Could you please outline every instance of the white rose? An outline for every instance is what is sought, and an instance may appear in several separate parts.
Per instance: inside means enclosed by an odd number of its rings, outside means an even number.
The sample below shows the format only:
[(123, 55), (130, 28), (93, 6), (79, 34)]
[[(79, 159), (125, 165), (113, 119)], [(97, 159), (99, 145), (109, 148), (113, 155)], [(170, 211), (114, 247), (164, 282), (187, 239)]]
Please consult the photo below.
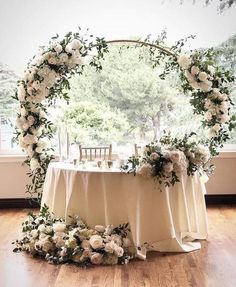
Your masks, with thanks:
[(199, 73), (199, 68), (196, 66), (192, 66), (191, 69), (191, 74), (195, 76), (196, 75)]
[(139, 166), (138, 166), (137, 170), (137, 174), (145, 178), (151, 178), (152, 176), (152, 166), (150, 164), (146, 163), (144, 164), (143, 164)]
[(100, 249), (104, 246), (102, 237), (99, 235), (92, 235), (89, 240), (89, 242), (93, 249)]
[(68, 67), (72, 69), (75, 68), (76, 64), (73, 59), (72, 57), (70, 58), (69, 58), (66, 64)]
[(39, 159), (33, 158), (31, 158), (30, 163), (30, 167), (32, 171), (36, 170), (36, 169), (40, 168), (40, 164), (38, 160)]
[(56, 232), (64, 232), (66, 229), (66, 224), (61, 222), (56, 222), (58, 223), (54, 223), (53, 226), (53, 231)]
[(29, 145), (30, 144), (37, 143), (38, 142), (38, 138), (36, 136), (29, 134), (27, 134), (27, 135), (23, 137), (24, 142)]
[(25, 73), (23, 78), (25, 81), (32, 82), (34, 81), (35, 74), (36, 74), (38, 70), (36, 67), (32, 67), (34, 68), (30, 68), (32, 69), (25, 72), (27, 73)]
[(216, 124), (211, 128), (217, 133), (218, 133), (221, 128), (220, 124)]
[(194, 88), (195, 89), (199, 89), (199, 83), (196, 81), (192, 81), (194, 82), (190, 82), (190, 86)]
[(38, 90), (39, 89), (41, 84), (40, 83), (39, 81), (35, 81), (30, 85), (36, 90)]
[(151, 159), (149, 160), (156, 160), (160, 157), (158, 153), (154, 152), (152, 153), (151, 154), (149, 158)]
[(57, 245), (55, 246), (59, 248), (62, 247), (64, 247), (66, 243), (66, 240), (65, 242), (64, 238), (66, 235), (66, 233), (62, 232), (56, 232), (52, 238), (53, 242)]
[(43, 153), (43, 149), (39, 147), (38, 146), (35, 150), (35, 152), (39, 153), (39, 154)]
[(23, 106), (20, 110), (21, 117), (22, 116), (26, 116), (27, 114), (27, 112), (25, 108)]
[(213, 102), (209, 99), (206, 99), (205, 104), (204, 105), (206, 109), (210, 109), (210, 108), (214, 107), (214, 106)]
[(59, 56), (59, 60), (61, 64), (62, 64), (68, 61), (68, 55), (65, 53), (61, 53)]
[(116, 247), (118, 247), (115, 243), (114, 241), (111, 241), (105, 244), (105, 249), (104, 250), (108, 253), (113, 253), (114, 252)]
[(206, 72), (200, 72), (198, 76), (198, 77), (200, 81), (205, 82), (206, 81), (208, 76), (207, 76)]
[(74, 49), (79, 49), (83, 46), (81, 42), (77, 39), (73, 39), (70, 44), (73, 50)]
[(112, 225), (108, 225), (105, 229), (105, 234), (107, 235), (111, 235), (112, 231), (114, 230), (114, 226)]
[(168, 175), (173, 171), (174, 167), (173, 168), (173, 163), (169, 162), (168, 161), (165, 165), (164, 163), (163, 170), (166, 175)]
[(38, 137), (42, 135), (43, 127), (42, 126), (36, 129), (32, 127), (31, 128), (30, 130), (33, 135), (37, 137)]
[(46, 226), (44, 224), (40, 224), (38, 227), (38, 229), (40, 232), (45, 233), (46, 229)]
[(33, 231), (32, 229), (30, 233), (31, 237), (36, 238), (38, 235), (38, 230), (37, 229), (33, 229)]
[(47, 66), (49, 65), (45, 65), (43, 66), (38, 70), (38, 74), (39, 76), (45, 78), (43, 77), (47, 77), (47, 76), (51, 71), (51, 69)]
[(73, 51), (73, 47), (72, 49), (71, 43), (68, 43), (65, 48), (65, 51), (68, 53), (72, 53)]
[(131, 242), (129, 238), (123, 238), (123, 245), (126, 249), (127, 248), (131, 246)]
[(123, 245), (122, 244), (122, 239), (119, 235), (115, 234), (111, 235), (111, 240), (115, 242), (115, 244), (117, 244), (119, 246)]
[(118, 257), (122, 257), (124, 253), (124, 249), (122, 247), (118, 246), (117, 245), (114, 251), (114, 252)]
[(226, 94), (221, 94), (220, 100), (225, 101), (229, 100), (228, 99), (228, 95)]
[(220, 105), (220, 109), (223, 111), (227, 111), (228, 110), (230, 106), (230, 102), (228, 101), (222, 101)]
[(81, 244), (81, 245), (84, 250), (91, 250), (91, 246), (88, 240), (83, 240)]
[(67, 254), (67, 248), (63, 247), (62, 248), (61, 252), (60, 250), (60, 255), (61, 257), (65, 257)]
[(32, 96), (34, 92), (34, 89), (31, 84), (28, 84), (27, 87), (27, 93)]
[(24, 149), (27, 148), (27, 144), (24, 142), (24, 138), (22, 134), (18, 137), (20, 147)]
[(185, 55), (181, 55), (178, 59), (177, 61), (180, 67), (187, 70), (189, 67), (191, 63), (191, 59), (188, 57), (190, 56), (188, 56), (184, 54)]
[(56, 45), (55, 44), (53, 48), (58, 54), (62, 52), (63, 48), (62, 47), (58, 42)]
[(25, 102), (26, 92), (24, 86), (21, 84), (18, 86), (17, 96), (19, 100), (23, 102), (24, 100)]
[(34, 155), (34, 152), (32, 148), (32, 145), (29, 145), (26, 150), (27, 155), (31, 157)]
[(212, 76), (215, 72), (215, 68), (214, 67), (209, 65), (207, 68), (208, 70), (211, 74)]
[(35, 149), (35, 151), (39, 153), (43, 153), (41, 152), (46, 148), (47, 144), (47, 143), (41, 140), (37, 143), (36, 151)]
[(212, 86), (212, 82), (210, 81), (204, 81), (206, 82), (202, 82), (198, 83), (199, 87), (202, 91), (206, 92), (210, 91)]
[(171, 151), (170, 154), (170, 160), (174, 163), (178, 163), (180, 160), (181, 156), (179, 151)]
[(40, 242), (40, 245), (41, 247), (44, 252), (48, 252), (49, 250), (53, 249), (53, 244), (48, 240), (50, 239), (46, 238)]
[(94, 264), (98, 265), (102, 263), (102, 256), (103, 258), (102, 254), (98, 253), (93, 253), (90, 258), (92, 264)]
[(219, 116), (219, 119), (221, 123), (225, 123), (229, 121), (230, 120), (230, 116), (226, 114), (223, 114)]
[(16, 126), (20, 129), (22, 129), (23, 124), (27, 121), (26, 120), (24, 117), (17, 117), (16, 120), (15, 125), (16, 123)]
[(74, 237), (72, 238), (68, 238), (70, 239), (66, 240), (65, 244), (70, 248), (74, 249), (77, 245), (77, 242), (75, 238)]
[(89, 258), (91, 258), (92, 254), (93, 253), (89, 250), (84, 250), (80, 258), (80, 262), (85, 260)]
[(105, 227), (102, 225), (96, 225), (95, 228), (95, 230), (101, 233), (104, 233), (105, 231)]
[(34, 124), (35, 120), (33, 116), (31, 115), (30, 114), (27, 118), (27, 121), (30, 127), (31, 126)]
[(189, 83), (193, 83), (196, 82), (196, 81), (193, 75), (192, 75), (187, 69), (184, 73), (185, 76), (189, 82)]
[(208, 121), (212, 119), (212, 115), (210, 111), (207, 111), (204, 116), (207, 121), (208, 119)]

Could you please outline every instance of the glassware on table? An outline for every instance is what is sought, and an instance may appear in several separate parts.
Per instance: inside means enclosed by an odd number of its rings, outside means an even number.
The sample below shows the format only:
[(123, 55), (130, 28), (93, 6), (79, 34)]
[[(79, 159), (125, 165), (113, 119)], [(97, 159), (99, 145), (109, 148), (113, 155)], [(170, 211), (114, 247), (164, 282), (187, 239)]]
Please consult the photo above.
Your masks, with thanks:
[(108, 168), (112, 168), (113, 165), (113, 161), (109, 160), (107, 161), (108, 167)]
[(66, 127), (65, 126), (61, 126), (58, 130), (58, 143), (59, 153), (60, 161), (67, 162), (69, 158), (69, 134)]
[(100, 160), (98, 160), (97, 163), (98, 168), (101, 168), (102, 164), (102, 161)]

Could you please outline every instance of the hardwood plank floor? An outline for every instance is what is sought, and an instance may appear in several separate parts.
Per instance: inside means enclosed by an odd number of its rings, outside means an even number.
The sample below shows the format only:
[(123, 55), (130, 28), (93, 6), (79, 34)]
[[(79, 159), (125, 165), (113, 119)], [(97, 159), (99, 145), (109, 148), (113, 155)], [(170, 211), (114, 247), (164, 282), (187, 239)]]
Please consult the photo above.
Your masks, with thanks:
[(146, 261), (135, 260), (130, 262), (127, 266), (105, 266), (82, 269), (72, 265), (51, 265), (40, 259), (34, 259), (29, 255), (22, 253), (15, 254), (11, 251), (13, 247), (11, 243), (17, 237), (20, 230), (20, 226), (28, 210), (11, 209), (9, 210), (0, 210), (0, 287), (67, 287), (82, 286), (105, 287), (138, 287), (142, 286), (159, 287), (236, 287), (236, 207), (232, 206), (212, 206), (208, 208), (209, 230), (209, 236), (208, 241), (202, 241), (202, 246), (201, 250), (186, 254), (162, 254), (155, 252), (149, 253)]

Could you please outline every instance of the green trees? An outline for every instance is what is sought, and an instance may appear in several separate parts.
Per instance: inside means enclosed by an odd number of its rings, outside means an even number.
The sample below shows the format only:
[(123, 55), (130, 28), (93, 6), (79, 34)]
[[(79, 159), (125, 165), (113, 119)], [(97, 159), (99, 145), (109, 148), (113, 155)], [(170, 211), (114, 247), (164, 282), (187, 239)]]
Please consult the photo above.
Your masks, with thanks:
[(17, 75), (6, 66), (4, 66), (1, 62), (0, 65), (0, 116), (2, 121), (4, 122), (11, 114), (13, 109), (16, 105), (17, 103), (11, 98), (13, 97), (15, 93), (16, 85), (18, 79)]
[(98, 145), (108, 144), (115, 140), (116, 142), (121, 143), (123, 142), (123, 136), (124, 132), (128, 129), (129, 125), (126, 117), (118, 110), (111, 110), (109, 106), (103, 103), (80, 102), (76, 104), (71, 105), (65, 112), (63, 117), (66, 125), (70, 132), (71, 141), (74, 143), (80, 143), (84, 145)]
[(102, 64), (103, 68), (99, 74), (90, 67), (86, 67), (83, 75), (75, 77), (72, 81), (71, 97), (75, 101), (85, 100), (92, 102), (96, 101), (105, 103), (113, 109), (117, 109), (125, 115), (129, 122), (129, 130), (125, 132), (126, 136), (134, 138), (138, 136), (140, 140), (150, 140), (157, 139), (160, 135), (163, 119), (168, 111), (173, 109), (179, 100), (176, 96), (179, 92), (174, 86), (176, 79), (168, 83), (158, 77), (158, 73), (161, 73), (161, 69), (153, 69), (148, 59), (145, 54), (145, 50), (141, 50), (144, 54), (140, 61), (140, 49), (122, 49), (122, 53), (120, 53), (120, 46), (111, 46), (110, 51), (106, 56)]

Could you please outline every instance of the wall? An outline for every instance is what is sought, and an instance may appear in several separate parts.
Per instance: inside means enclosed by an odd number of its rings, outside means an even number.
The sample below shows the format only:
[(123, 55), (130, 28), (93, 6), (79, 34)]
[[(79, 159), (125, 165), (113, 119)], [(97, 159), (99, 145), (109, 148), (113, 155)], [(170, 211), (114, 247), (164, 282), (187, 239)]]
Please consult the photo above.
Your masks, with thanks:
[[(24, 158), (23, 156), (0, 156), (0, 198), (25, 198), (25, 186), (29, 180), (26, 174), (27, 170), (27, 167), (22, 165)], [(236, 153), (230, 152), (223, 152), (219, 157), (214, 160), (216, 167), (214, 174), (210, 178), (206, 186), (208, 194), (236, 194)]]
[(218, 157), (213, 160), (213, 163), (216, 167), (214, 171), (214, 174), (210, 176), (210, 178), (206, 185), (207, 193), (212, 194), (236, 194), (236, 153), (234, 152), (224, 152)]

